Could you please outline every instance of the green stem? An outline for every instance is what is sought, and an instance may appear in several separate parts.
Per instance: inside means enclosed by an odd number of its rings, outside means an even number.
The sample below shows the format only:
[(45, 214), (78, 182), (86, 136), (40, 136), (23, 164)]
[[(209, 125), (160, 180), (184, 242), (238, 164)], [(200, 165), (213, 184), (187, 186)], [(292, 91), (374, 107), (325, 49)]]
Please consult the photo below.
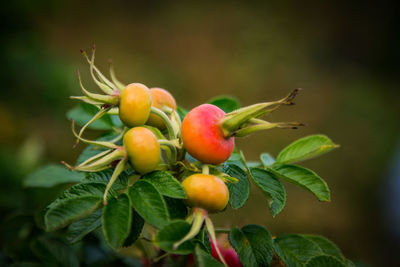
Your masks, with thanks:
[(247, 127), (238, 130), (233, 133), (234, 136), (239, 137), (244, 137), (258, 131), (271, 129), (274, 128), (285, 128), (296, 129), (300, 126), (304, 126), (304, 124), (303, 123), (293, 122), (283, 122), (271, 123), (264, 121), (264, 123), (260, 124), (251, 125)]
[(168, 164), (163, 163), (159, 163), (157, 166), (157, 170), (159, 170), (166, 171), (170, 169), (170, 165)]
[(209, 233), (213, 243), (214, 243), (214, 246), (221, 261), (225, 266), (228, 266), (219, 249), (218, 245), (214, 228), (213, 224), (210, 218), (206, 215), (205, 221), (208, 233)]
[(167, 158), (169, 162), (172, 162), (174, 156), (173, 156), (171, 148), (167, 146), (161, 145), (160, 144), (160, 149), (165, 151), (166, 153)]
[(123, 158), (117, 165), (108, 183), (104, 193), (103, 199), (104, 205), (107, 205), (107, 196), (108, 192), (115, 181), (121, 173), (125, 168), (127, 162), (127, 158)]
[(86, 90), (83, 85), (82, 82), (79, 70), (77, 71), (78, 79), (79, 83), (82, 91), (86, 96), (94, 100), (99, 102), (113, 105), (117, 105), (119, 102), (119, 96), (117, 95), (104, 95), (92, 93)]
[(75, 130), (75, 124), (73, 119), (72, 124), (72, 131), (77, 140), (74, 146), (75, 148), (79, 141), (81, 141), (85, 143), (101, 147), (107, 148), (114, 149), (118, 148), (118, 146), (111, 142), (103, 141), (95, 141), (86, 139), (81, 137), (81, 133), (82, 134), (84, 129), (82, 128), (78, 136)]
[(113, 89), (108, 86), (105, 84), (99, 81), (95, 75), (93, 70), (96, 69), (97, 71), (97, 69), (94, 65), (94, 53), (92, 56), (92, 60), (89, 60), (89, 59), (86, 52), (82, 50), (81, 52), (84, 57), (86, 58), (90, 65), (90, 73), (94, 81), (103, 92), (108, 95), (113, 95), (114, 93)]
[(161, 147), (167, 147), (171, 153), (170, 160), (173, 165), (177, 160), (177, 150), (175, 144), (170, 140), (159, 139), (158, 142), (159, 143)]
[(92, 123), (98, 119), (99, 119), (104, 115), (106, 114), (109, 109), (110, 108), (102, 108), (83, 126), (79, 132), (77, 139), (76, 145), (77, 145), (81, 136), (87, 127)]
[[(119, 90), (115, 87), (115, 85), (110, 82), (100, 71), (94, 64), (95, 54), (95, 46), (93, 46), (92, 51), (92, 56), (91, 61), (89, 58), (86, 53), (87, 52), (81, 53), (83, 54), (90, 65), (90, 69), (92, 76), (92, 77), (97, 85), (99, 85), (99, 87), (104, 87), (108, 92), (111, 88), (111, 94), (115, 94), (114, 93)], [(101, 81), (98, 81), (96, 77), (95, 76), (93, 71), (95, 71)]]
[(86, 96), (70, 96), (70, 99), (73, 99), (82, 101), (89, 104), (99, 106), (99, 109), (103, 104), (104, 103), (94, 100), (93, 99)]
[(167, 115), (162, 111), (161, 110), (156, 108), (152, 106), (150, 112), (160, 117), (163, 121), (166, 126), (168, 132), (169, 138), (170, 139), (176, 139), (176, 134), (173, 127), (171, 122)]
[(175, 133), (177, 137), (180, 137), (181, 135), (181, 120), (179, 115), (176, 110), (173, 110), (171, 114), (171, 119), (174, 130)]
[(123, 127), (123, 129), (117, 128), (119, 129), (114, 129), (118, 132), (116, 133), (120, 132), (120, 134), (113, 139), (108, 142), (115, 143), (122, 139), (125, 134), (128, 130), (128, 128), (127, 127)]
[(113, 115), (119, 115), (119, 108), (118, 107), (115, 107), (111, 108), (108, 112), (108, 114)]
[(92, 172), (97, 171), (100, 169), (104, 169), (109, 167), (112, 162), (119, 159), (124, 158), (126, 153), (123, 149), (116, 149), (116, 150), (91, 163), (83, 166), (78, 166), (70, 167), (70, 169), (78, 171), (88, 172)]
[(209, 172), (209, 165), (207, 164), (203, 164), (202, 167), (202, 172), (203, 174), (207, 174), (208, 176)]
[[(107, 169), (111, 167), (111, 165), (97, 166), (90, 168), (90, 170), (81, 170), (80, 167), (73, 166), (69, 164), (64, 161), (61, 161), (61, 164), (65, 165), (70, 171), (76, 171), (93, 172), (99, 172)], [(84, 167), (86, 167), (85, 165)]]
[(193, 238), (198, 234), (203, 224), (204, 220), (204, 213), (205, 211), (201, 209), (194, 209), (193, 213), (193, 221), (192, 226), (189, 232), (180, 240), (173, 245), (173, 248), (176, 249), (184, 242)]
[(78, 167), (87, 165), (88, 164), (104, 156), (105, 156), (113, 151), (112, 149), (108, 149), (108, 150), (101, 152), (90, 158), (79, 164)]
[(111, 79), (112, 81), (120, 92), (122, 92), (122, 91), (126, 86), (117, 79), (115, 74), (113, 65), (111, 60), (109, 61), (110, 65), (110, 73)]
[(251, 175), (250, 170), (247, 164), (247, 161), (242, 150), (239, 150), (240, 160), (245, 168), (247, 172), (248, 176), (248, 177), (251, 181), (250, 177), (251, 179)]
[(165, 106), (162, 106), (161, 110), (168, 115), (171, 115), (173, 111), (173, 109), (168, 106), (164, 105)]
[(86, 51), (82, 51), (82, 55), (88, 60), (90, 67), (90, 73), (92, 77), (93, 80), (96, 84), (104, 93), (108, 95), (112, 95), (114, 94), (114, 90), (112, 88), (98, 80), (95, 74), (94, 73), (94, 69), (98, 70), (97, 69), (94, 65), (94, 53), (92, 53), (92, 58), (90, 61), (86, 53)]
[(186, 217), (185, 221), (190, 224), (192, 224), (193, 220), (193, 213), (191, 214), (190, 215)]

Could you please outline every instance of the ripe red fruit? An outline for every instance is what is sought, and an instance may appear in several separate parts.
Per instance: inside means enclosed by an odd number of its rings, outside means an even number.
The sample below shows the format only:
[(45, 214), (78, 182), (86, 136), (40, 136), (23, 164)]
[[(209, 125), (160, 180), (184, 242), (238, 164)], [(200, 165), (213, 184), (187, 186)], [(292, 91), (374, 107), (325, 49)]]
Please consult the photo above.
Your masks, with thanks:
[(212, 164), (219, 164), (224, 162), (229, 158), (233, 151), (234, 145), (234, 137), (225, 137), (222, 130), (220, 123), (226, 113), (217, 106), (209, 104), (203, 104), (191, 110), (185, 117), (183, 121), (181, 130), (183, 143), (185, 148), (189, 154), (203, 163)]
[[(224, 259), (229, 267), (241, 267), (243, 266), (240, 261), (236, 252), (232, 247), (224, 248), (218, 244), (218, 247)], [(219, 257), (216, 250), (215, 245), (210, 238), (211, 248), (211, 255), (216, 259), (219, 261), (220, 261)]]

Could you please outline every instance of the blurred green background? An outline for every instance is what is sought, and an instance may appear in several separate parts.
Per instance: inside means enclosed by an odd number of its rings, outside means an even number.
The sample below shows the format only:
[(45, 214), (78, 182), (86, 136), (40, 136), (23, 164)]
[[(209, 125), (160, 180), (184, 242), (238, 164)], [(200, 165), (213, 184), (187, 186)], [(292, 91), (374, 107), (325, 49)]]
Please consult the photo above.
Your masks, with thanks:
[[(265, 199), (257, 188), (252, 188), (251, 198), (243, 209), (213, 216), (220, 226), (231, 226), (255, 223), (264, 225), (274, 234), (289, 232), (313, 233), (325, 235), (338, 244), (348, 258), (375, 266), (394, 266), (400, 261), (395, 258), (399, 243), (388, 230), (391, 222), (390, 216), (383, 217), (385, 192), (384, 186), (389, 175), (391, 163), (400, 139), (399, 71), (400, 51), (399, 15), (393, 1), (376, 2), (324, 1), (280, 1), (275, 3), (242, 1), (217, 1), (190, 3), (186, 1), (29, 1), (3, 2), (0, 15), (1, 34), (0, 51), (1, 68), (0, 129), (0, 217), (4, 219), (16, 213), (33, 213), (45, 207), (62, 189), (24, 189), (21, 182), (26, 175), (43, 163), (75, 160), (83, 146), (75, 150), (71, 148), (74, 142), (65, 112), (76, 104), (68, 95), (81, 95), (75, 71), (80, 68), (86, 88), (94, 90), (95, 86), (89, 76), (88, 66), (78, 50), (89, 48), (94, 42), (97, 47), (96, 63), (105, 73), (108, 68), (108, 59), (112, 57), (119, 79), (126, 83), (140, 82), (152, 87), (162, 87), (173, 93), (179, 105), (189, 109), (204, 102), (217, 95), (233, 95), (244, 105), (281, 98), (297, 86), (303, 88), (293, 107), (284, 107), (270, 116), (271, 121), (303, 121), (309, 126), (296, 130), (273, 130), (256, 134), (236, 142), (250, 160), (256, 160), (260, 152), (269, 152), (275, 155), (285, 146), (297, 138), (316, 133), (328, 134), (341, 148), (323, 157), (304, 163), (327, 181), (331, 188), (332, 202), (320, 204), (313, 195), (287, 183), (288, 198), (285, 210), (275, 218), (270, 217)], [(10, 241), (3, 231), (0, 240), (2, 247)], [(6, 262), (7, 253), (1, 253), (1, 262)], [(87, 135), (94, 137), (100, 133), (91, 130)]]

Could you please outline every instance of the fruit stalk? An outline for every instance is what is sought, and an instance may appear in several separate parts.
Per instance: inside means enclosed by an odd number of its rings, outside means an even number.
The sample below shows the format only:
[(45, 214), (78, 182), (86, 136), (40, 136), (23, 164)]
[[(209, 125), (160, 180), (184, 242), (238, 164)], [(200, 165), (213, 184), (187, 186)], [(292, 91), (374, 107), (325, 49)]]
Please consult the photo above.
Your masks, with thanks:
[(106, 205), (107, 205), (107, 196), (108, 192), (115, 181), (125, 168), (126, 166), (127, 161), (127, 157), (125, 156), (124, 158), (120, 160), (115, 169), (106, 187), (103, 198), (103, 204)]
[(173, 248), (176, 249), (184, 242), (193, 238), (198, 234), (203, 224), (205, 216), (206, 211), (202, 209), (198, 208), (194, 208), (196, 209), (193, 209), (193, 219), (192, 226), (190, 230), (182, 239), (175, 243), (174, 242)]
[(208, 216), (209, 215), (205, 214), (205, 221), (208, 233), (209, 233), (212, 241), (215, 245), (215, 248), (218, 255), (222, 263), (226, 266), (228, 266), (219, 249), (218, 244), (215, 233), (214, 226), (211, 220)]
[(163, 121), (164, 122), (168, 132), (169, 139), (175, 139), (177, 138), (177, 134), (174, 129), (170, 120), (166, 114), (161, 110), (152, 106), (150, 110), (150, 112), (160, 117)]

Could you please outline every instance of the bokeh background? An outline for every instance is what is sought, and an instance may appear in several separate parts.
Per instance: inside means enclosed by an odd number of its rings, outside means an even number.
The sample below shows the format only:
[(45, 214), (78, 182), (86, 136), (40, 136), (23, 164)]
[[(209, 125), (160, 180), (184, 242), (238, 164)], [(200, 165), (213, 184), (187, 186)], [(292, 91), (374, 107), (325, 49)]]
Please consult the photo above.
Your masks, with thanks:
[[(265, 199), (257, 188), (252, 188), (252, 195), (243, 209), (213, 216), (220, 226), (231, 226), (258, 223), (268, 228), (274, 235), (282, 233), (313, 233), (325, 235), (338, 244), (347, 258), (373, 266), (396, 266), (399, 262), (399, 205), (400, 183), (393, 180), (399, 179), (400, 135), (400, 80), (400, 50), (399, 13), (393, 1), (365, 1), (360, 4), (352, 1), (279, 1), (271, 4), (266, 1), (139, 1), (65, 1), (27, 0), (2, 3), (0, 18), (1, 35), (0, 50), (0, 145), (0, 217), (4, 219), (15, 213), (33, 213), (45, 207), (62, 189), (23, 189), (22, 182), (25, 175), (44, 163), (75, 160), (83, 146), (72, 151), (73, 138), (65, 112), (77, 104), (67, 96), (80, 94), (75, 71), (79, 68), (88, 89), (96, 88), (89, 77), (88, 66), (78, 50), (97, 46), (96, 64), (106, 72), (109, 58), (113, 59), (118, 77), (125, 82), (137, 82), (165, 88), (173, 93), (178, 103), (188, 109), (205, 102), (216, 95), (233, 95), (244, 105), (281, 98), (294, 88), (303, 87), (295, 106), (284, 107), (270, 116), (273, 121), (303, 121), (309, 126), (296, 130), (275, 130), (259, 133), (237, 142), (249, 160), (255, 160), (262, 151), (275, 155), (285, 146), (297, 138), (316, 133), (326, 134), (342, 147), (320, 158), (304, 163), (327, 181), (331, 188), (332, 202), (320, 204), (313, 195), (287, 183), (288, 198), (286, 209), (275, 218), (270, 215)], [(3, 249), (12, 238), (3, 231), (0, 240)], [(8, 254), (2, 251), (0, 262), (7, 262)], [(100, 132), (90, 131), (87, 136), (96, 136)]]

